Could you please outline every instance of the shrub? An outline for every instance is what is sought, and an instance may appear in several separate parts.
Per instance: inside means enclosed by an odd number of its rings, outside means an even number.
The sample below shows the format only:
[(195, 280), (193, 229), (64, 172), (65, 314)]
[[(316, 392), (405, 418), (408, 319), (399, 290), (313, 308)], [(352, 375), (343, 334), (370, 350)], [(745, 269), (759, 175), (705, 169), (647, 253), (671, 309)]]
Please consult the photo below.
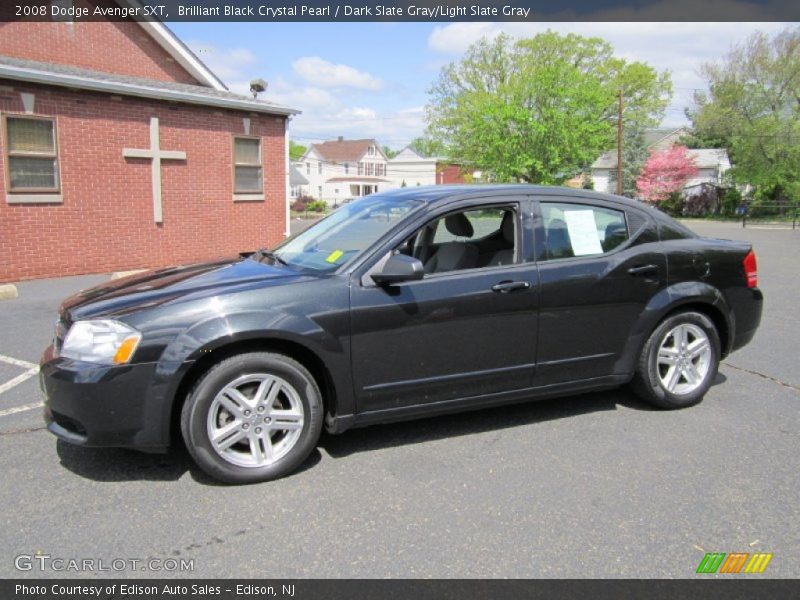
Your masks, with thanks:
[(320, 200), (313, 200), (315, 201), (308, 202), (306, 206), (306, 210), (313, 212), (325, 212), (327, 209), (327, 202)]
[(735, 186), (727, 189), (720, 200), (720, 213), (724, 215), (735, 215), (737, 210), (743, 204), (743, 198), (741, 193)]
[(291, 205), (291, 210), (295, 212), (303, 212), (310, 209), (307, 206), (315, 201), (313, 197), (306, 195), (297, 197)]

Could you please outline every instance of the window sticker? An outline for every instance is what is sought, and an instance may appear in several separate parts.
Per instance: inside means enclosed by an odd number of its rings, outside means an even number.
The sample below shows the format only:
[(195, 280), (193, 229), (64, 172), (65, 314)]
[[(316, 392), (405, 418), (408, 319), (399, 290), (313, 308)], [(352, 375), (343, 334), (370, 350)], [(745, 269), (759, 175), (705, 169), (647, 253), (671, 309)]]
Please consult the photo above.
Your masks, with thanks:
[(335, 263), (343, 256), (344, 252), (340, 250), (335, 250), (326, 258), (326, 262), (331, 263)]
[(602, 254), (603, 252), (594, 216), (594, 211), (590, 210), (572, 210), (563, 212), (566, 221), (574, 255), (579, 256), (597, 254)]

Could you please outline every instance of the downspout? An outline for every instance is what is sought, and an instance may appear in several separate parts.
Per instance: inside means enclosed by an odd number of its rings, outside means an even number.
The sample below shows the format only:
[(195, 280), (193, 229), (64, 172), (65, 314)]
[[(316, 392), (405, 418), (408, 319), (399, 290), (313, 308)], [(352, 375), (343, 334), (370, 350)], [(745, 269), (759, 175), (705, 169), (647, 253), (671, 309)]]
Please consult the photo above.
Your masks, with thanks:
[(285, 122), (285, 205), (285, 230), (284, 234), (286, 238), (291, 235), (290, 224), (290, 195), (291, 191), (290, 184), (290, 171), (291, 167), (289, 149), (290, 145), (289, 136), (289, 124), (292, 117), (287, 115)]

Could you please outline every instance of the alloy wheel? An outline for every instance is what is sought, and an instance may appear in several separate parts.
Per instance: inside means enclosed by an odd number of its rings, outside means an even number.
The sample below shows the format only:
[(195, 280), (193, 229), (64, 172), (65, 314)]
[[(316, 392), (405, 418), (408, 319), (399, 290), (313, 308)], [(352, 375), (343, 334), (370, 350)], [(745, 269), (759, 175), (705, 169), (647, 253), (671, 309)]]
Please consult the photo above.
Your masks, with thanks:
[(267, 373), (242, 375), (228, 384), (215, 396), (207, 415), (207, 431), (212, 447), (219, 456), (231, 464), (243, 467), (263, 467), (277, 462), (293, 448), (299, 439), (304, 425), (304, 409), (297, 390), (284, 379)]
[(678, 395), (690, 394), (700, 387), (704, 382), (708, 374), (712, 361), (712, 347), (707, 333), (700, 327), (691, 323), (681, 323), (666, 333), (659, 346), (656, 361), (659, 380), (666, 391)]

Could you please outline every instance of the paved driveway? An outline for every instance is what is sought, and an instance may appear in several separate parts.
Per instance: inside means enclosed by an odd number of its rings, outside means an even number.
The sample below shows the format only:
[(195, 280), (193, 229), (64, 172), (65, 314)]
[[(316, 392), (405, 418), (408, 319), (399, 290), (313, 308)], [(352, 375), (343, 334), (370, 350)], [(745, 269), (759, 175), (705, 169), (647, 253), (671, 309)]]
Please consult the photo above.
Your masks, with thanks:
[[(241, 487), (218, 486), (196, 471), (181, 448), (161, 457), (121, 450), (81, 449), (58, 442), (41, 427), (38, 387), (30, 368), (50, 339), (57, 304), (63, 296), (104, 279), (96, 276), (23, 283), (17, 300), (0, 301), (0, 524), (0, 577), (15, 577), (14, 556), (39, 552), (62, 558), (141, 559), (185, 558), (194, 561), (193, 577), (692, 577), (705, 552), (773, 552), (765, 577), (800, 577), (800, 436), (800, 370), (798, 366), (800, 319), (797, 302), (800, 231), (754, 229), (716, 223), (691, 224), (699, 233), (754, 241), (758, 255), (760, 283), (767, 297), (764, 324), (752, 345), (730, 357), (704, 403), (687, 411), (653, 411), (622, 390), (353, 431), (338, 437), (326, 436), (300, 473), (277, 482)], [(155, 575), (125, 568), (119, 576)]]

